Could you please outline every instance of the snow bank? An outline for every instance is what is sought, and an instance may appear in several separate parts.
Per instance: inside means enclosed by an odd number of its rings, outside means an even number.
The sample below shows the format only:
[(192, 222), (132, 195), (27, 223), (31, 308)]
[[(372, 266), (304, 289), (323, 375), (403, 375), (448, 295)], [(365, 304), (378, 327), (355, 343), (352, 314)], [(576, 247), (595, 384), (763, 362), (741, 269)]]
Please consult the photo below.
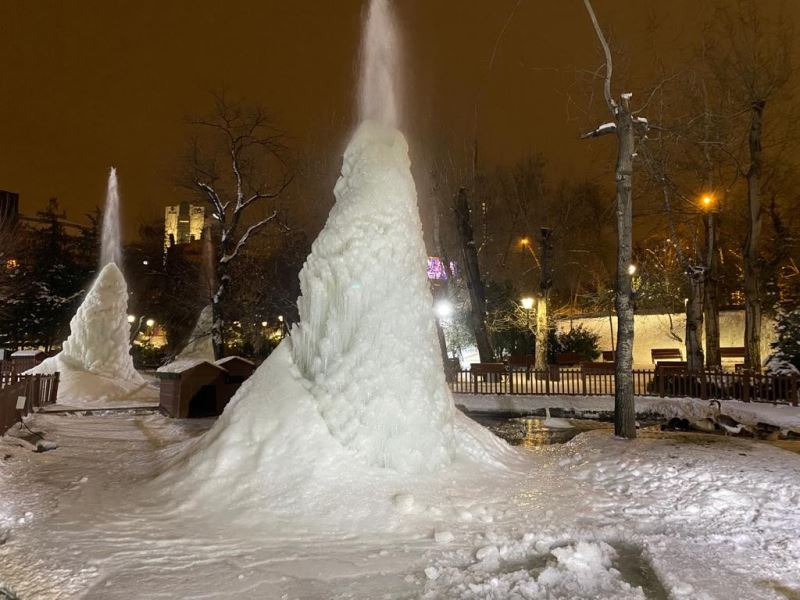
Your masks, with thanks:
[(127, 309), (128, 295), (126, 282), (121, 272), (113, 262), (103, 268), (70, 323), (70, 334), (60, 353), (28, 371), (28, 373), (52, 373), (57, 371), (61, 374), (57, 401), (76, 406), (103, 400), (131, 400), (134, 395), (140, 399), (154, 400), (153, 393), (134, 367), (130, 351), (129, 334), (130, 326), (127, 320)]
[[(566, 409), (578, 413), (614, 412), (614, 398), (610, 396), (545, 396), (456, 394), (456, 405), (468, 411), (526, 414), (546, 407)], [(748, 403), (731, 400), (721, 401), (720, 412), (747, 426), (754, 426), (761, 423), (800, 433), (800, 408), (787, 405), (775, 405), (767, 403)], [(717, 414), (716, 403), (713, 408), (709, 401), (691, 398), (647, 397), (636, 396), (635, 401), (637, 414), (658, 414), (667, 419), (675, 417), (692, 420), (705, 418)]]
[[(266, 510), (274, 516), (303, 514), (304, 527), (318, 516), (338, 525), (369, 517), (372, 526), (392, 520), (390, 515), (428, 510), (417, 498), (425, 494), (435, 506), (444, 500), (431, 491), (461, 476), (512, 464), (519, 454), (456, 410), (444, 377), (424, 264), (426, 259), (406, 143), (399, 131), (367, 121), (358, 129), (346, 152), (341, 177), (335, 188), (337, 202), (301, 273), (300, 323), (235, 395), (213, 429), (195, 443), (157, 481), (185, 506), (242, 513), (250, 509)], [(444, 467), (448, 477), (440, 481)]]
[(644, 600), (646, 597), (641, 587), (636, 587), (623, 580), (620, 571), (613, 567), (613, 561), (617, 556), (615, 549), (605, 542), (580, 541), (574, 544), (552, 548), (542, 559), (549, 560), (542, 569), (532, 569), (527, 565), (521, 568), (500, 569), (501, 549), (494, 545), (484, 546), (476, 552), (477, 561), (468, 569), (450, 566), (442, 568), (428, 567), (425, 572), (430, 582), (423, 597), (427, 599), (440, 598), (458, 598), (464, 600), (515, 598), (525, 599), (542, 598), (567, 599), (584, 598), (616, 600)]

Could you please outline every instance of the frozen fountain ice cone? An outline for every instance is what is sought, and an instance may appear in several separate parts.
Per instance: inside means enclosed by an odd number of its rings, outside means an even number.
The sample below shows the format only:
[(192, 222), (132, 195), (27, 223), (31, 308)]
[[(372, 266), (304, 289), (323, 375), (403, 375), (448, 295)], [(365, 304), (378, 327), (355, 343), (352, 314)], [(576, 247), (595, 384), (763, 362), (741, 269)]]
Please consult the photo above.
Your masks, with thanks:
[(143, 380), (135, 370), (130, 351), (129, 333), (130, 326), (127, 320), (128, 293), (125, 279), (115, 263), (109, 263), (102, 269), (70, 323), (70, 334), (59, 354), (49, 359), (32, 372), (43, 372), (71, 370), (84, 372), (126, 382), (139, 383)]
[(300, 323), (292, 330), (293, 359), (306, 381), (331, 434), (369, 464), (405, 471), (431, 470), (449, 462), (453, 446), (453, 403), (445, 382), (432, 309), (432, 300), (426, 275), (426, 256), (406, 141), (397, 129), (369, 120), (360, 126), (346, 150), (341, 176), (335, 188), (336, 203), (300, 275), (302, 294), (298, 301)]

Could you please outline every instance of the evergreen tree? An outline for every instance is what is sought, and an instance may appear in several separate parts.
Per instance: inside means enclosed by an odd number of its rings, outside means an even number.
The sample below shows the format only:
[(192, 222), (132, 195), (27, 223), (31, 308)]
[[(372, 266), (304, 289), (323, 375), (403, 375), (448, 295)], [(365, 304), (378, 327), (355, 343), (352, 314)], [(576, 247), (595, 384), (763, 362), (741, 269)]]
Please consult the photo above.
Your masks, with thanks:
[(777, 336), (775, 341), (771, 345), (772, 353), (767, 362), (768, 371), (778, 374), (788, 374), (800, 372), (800, 308), (795, 307), (791, 309), (782, 307), (777, 311), (775, 328)]
[(93, 265), (89, 266), (79, 259), (79, 248), (82, 238), (68, 236), (61, 221), (66, 214), (59, 210), (58, 201), (54, 198), (49, 201), (46, 209), (37, 213), (44, 226), (40, 228), (19, 227), (15, 234), (15, 247), (17, 251), (13, 268), (7, 270), (7, 276), (10, 280), (8, 298), (0, 318), (0, 345), (12, 348), (30, 346), (51, 349), (65, 338), (69, 329), (69, 320), (76, 310), (85, 286), (91, 278)]

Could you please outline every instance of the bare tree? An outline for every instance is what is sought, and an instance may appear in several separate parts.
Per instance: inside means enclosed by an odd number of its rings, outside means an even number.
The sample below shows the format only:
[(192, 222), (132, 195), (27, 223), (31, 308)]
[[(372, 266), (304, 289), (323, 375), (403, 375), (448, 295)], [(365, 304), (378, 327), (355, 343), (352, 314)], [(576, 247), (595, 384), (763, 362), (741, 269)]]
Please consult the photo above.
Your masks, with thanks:
[(632, 262), (632, 182), (634, 169), (635, 131), (637, 124), (647, 125), (646, 119), (633, 115), (630, 105), (631, 93), (622, 93), (618, 104), (612, 94), (612, 83), (613, 65), (611, 51), (589, 0), (583, 1), (605, 56), (604, 99), (613, 121), (601, 125), (584, 136), (588, 138), (614, 133), (617, 139), (616, 188), (617, 255), (616, 293), (615, 303), (618, 322), (615, 375), (615, 435), (631, 439), (636, 437), (635, 410), (633, 391), (632, 366), (634, 331), (634, 307), (631, 266)]
[(212, 234), (215, 238), (215, 257), (211, 303), (214, 317), (212, 333), (215, 356), (220, 357), (225, 353), (224, 326), (224, 301), (231, 282), (231, 263), (237, 259), (250, 238), (270, 223), (280, 224), (276, 202), (291, 182), (282, 133), (273, 126), (264, 110), (260, 107), (247, 105), (242, 101), (230, 101), (224, 93), (213, 93), (214, 107), (206, 117), (189, 119), (198, 136), (193, 141), (185, 178), (186, 184), (209, 204), (213, 221)]

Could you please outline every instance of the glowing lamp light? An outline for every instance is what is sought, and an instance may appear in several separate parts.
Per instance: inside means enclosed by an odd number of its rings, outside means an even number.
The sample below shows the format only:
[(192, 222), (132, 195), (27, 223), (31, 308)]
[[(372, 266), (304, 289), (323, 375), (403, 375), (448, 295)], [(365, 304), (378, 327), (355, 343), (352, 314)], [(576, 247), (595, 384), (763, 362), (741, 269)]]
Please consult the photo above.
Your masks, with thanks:
[(453, 313), (453, 308), (450, 302), (442, 300), (437, 302), (434, 308), (437, 316), (441, 319), (446, 319), (450, 317)]
[(278, 321), (281, 322), (285, 321), (284, 320), (284, 317), (281, 315), (278, 316)]
[(128, 323), (130, 323), (130, 324), (134, 323), (136, 319), (135, 315), (128, 315), (127, 318)]
[(149, 265), (149, 261), (147, 260), (143, 260), (142, 263), (142, 265), (146, 266)]
[(520, 241), (520, 245), (524, 247), (528, 246), (530, 243), (530, 239), (527, 237), (522, 237)]
[(531, 310), (533, 306), (535, 300), (531, 297), (523, 297), (520, 302), (524, 310)]
[(714, 201), (713, 197), (709, 195), (706, 195), (702, 197), (701, 202), (704, 208), (706, 208), (706, 209), (711, 207)]
[(261, 324), (262, 327), (267, 327), (268, 323), (267, 321), (262, 321)]
[(146, 322), (147, 327), (151, 327), (152, 328), (155, 324), (155, 320), (151, 318), (149, 319), (147, 319)]
[(637, 269), (636, 265), (632, 264), (628, 266), (628, 274), (632, 276), (636, 273)]

